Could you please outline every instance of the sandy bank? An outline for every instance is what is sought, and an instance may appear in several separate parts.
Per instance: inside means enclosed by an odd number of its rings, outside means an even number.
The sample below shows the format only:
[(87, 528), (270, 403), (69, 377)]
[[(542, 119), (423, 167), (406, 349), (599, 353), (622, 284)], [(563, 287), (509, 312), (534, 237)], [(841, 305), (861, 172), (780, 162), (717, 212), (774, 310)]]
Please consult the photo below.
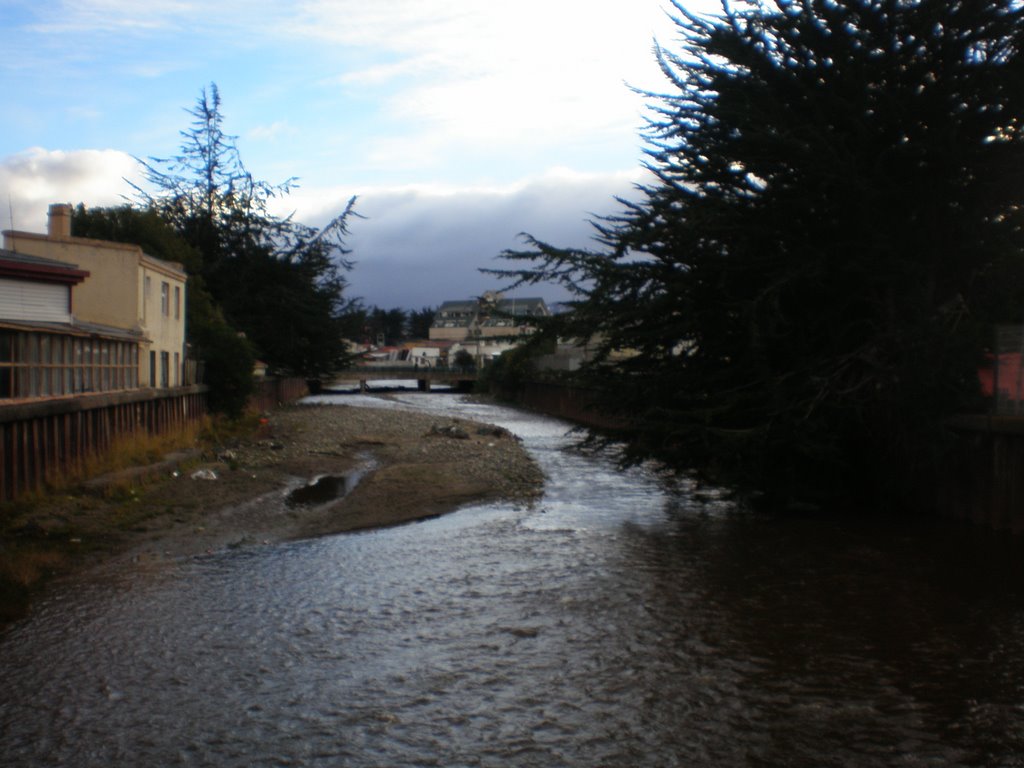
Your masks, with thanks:
[[(64, 570), (106, 560), (126, 558), (138, 560), (173, 558), (243, 546), (258, 546), (284, 540), (392, 525), (441, 514), (472, 502), (499, 499), (528, 504), (539, 495), (544, 478), (515, 437), (494, 426), (404, 411), (333, 405), (297, 405), (274, 411), (258, 433), (206, 449), (178, 467), (164, 467), (138, 489), (116, 481), (103, 494), (96, 491), (62, 495), (5, 510), (0, 543), (0, 564), (26, 552), (40, 552), (42, 568)], [(324, 475), (340, 478), (359, 476), (357, 485), (341, 497), (304, 504), (286, 503), (291, 492)]]

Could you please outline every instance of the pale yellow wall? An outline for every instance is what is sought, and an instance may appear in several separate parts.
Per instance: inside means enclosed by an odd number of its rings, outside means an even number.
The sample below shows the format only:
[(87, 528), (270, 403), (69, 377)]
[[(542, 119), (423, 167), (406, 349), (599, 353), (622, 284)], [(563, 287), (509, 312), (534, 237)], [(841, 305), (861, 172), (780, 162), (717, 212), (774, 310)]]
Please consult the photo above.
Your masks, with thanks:
[(468, 332), (467, 328), (463, 327), (445, 328), (431, 327), (429, 330), (429, 340), (462, 340), (466, 338)]
[[(158, 368), (162, 351), (168, 353), (171, 370), (169, 376), (170, 385), (180, 384), (180, 366), (184, 359), (186, 274), (176, 265), (146, 256), (138, 246), (82, 238), (58, 237), (9, 231), (4, 233), (4, 247), (25, 254), (48, 258), (72, 264), (90, 272), (90, 276), (73, 289), (73, 316), (81, 321), (141, 332), (149, 341), (140, 345), (139, 364), (139, 381), (143, 387), (150, 383), (150, 350), (155, 351)], [(168, 283), (169, 305), (166, 317), (161, 310), (161, 283)], [(174, 287), (180, 288), (180, 316), (175, 318)], [(150, 278), (150, 294), (145, 293), (146, 276)], [(160, 385), (159, 370), (155, 381)], [(179, 365), (175, 369), (175, 353)]]
[[(471, 337), (469, 328), (464, 326), (450, 328), (440, 327), (431, 327), (429, 333), (429, 340), (447, 340), (462, 341), (467, 340), (472, 341), (476, 337)], [(484, 338), (520, 336), (520, 325), (502, 327), (486, 326), (480, 329), (480, 335)], [(524, 325), (528, 332), (534, 330), (532, 326)]]
[(20, 253), (52, 259), (72, 264), (90, 272), (90, 276), (82, 283), (73, 287), (73, 315), (84, 321), (130, 329), (137, 327), (139, 318), (136, 309), (136, 281), (137, 265), (142, 254), (138, 246), (128, 246), (102, 247), (95, 241), (78, 238), (56, 240), (40, 235), (5, 232), (4, 243), (6, 248)]
[[(146, 336), (152, 341), (145, 349), (145, 360), (140, 363), (140, 372), (143, 376), (142, 381), (147, 384), (150, 380), (149, 359), (151, 350), (156, 352), (157, 373), (156, 380), (160, 384), (160, 352), (169, 352), (170, 373), (168, 382), (173, 386), (181, 384), (180, 364), (184, 359), (185, 327), (185, 282), (180, 275), (168, 269), (166, 263), (150, 257), (144, 257), (140, 266), (137, 287), (140, 312), (140, 324)], [(166, 309), (162, 295), (163, 285), (167, 286)], [(176, 302), (175, 291), (177, 287), (179, 295)], [(149, 293), (146, 292), (147, 281), (148, 277)], [(176, 368), (175, 356), (176, 352), (178, 356)]]

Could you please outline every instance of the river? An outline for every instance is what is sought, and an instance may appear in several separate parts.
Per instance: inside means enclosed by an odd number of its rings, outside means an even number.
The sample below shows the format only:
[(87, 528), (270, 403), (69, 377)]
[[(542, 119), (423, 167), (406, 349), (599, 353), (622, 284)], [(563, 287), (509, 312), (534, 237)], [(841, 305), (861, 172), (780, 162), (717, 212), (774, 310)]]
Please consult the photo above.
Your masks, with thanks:
[[(548, 475), (545, 496), (532, 510), (492, 503), (398, 528), (237, 550), (161, 564), (113, 565), (55, 584), (29, 617), (0, 633), (0, 766), (141, 766), (1008, 766), (1024, 766), (1024, 552), (1020, 540), (954, 524), (756, 516), (735, 508), (716, 493), (668, 485), (648, 467), (619, 471), (609, 457), (580, 453), (565, 423), (446, 394), (400, 394), (395, 404), (495, 422), (517, 433)], [(353, 395), (345, 403), (380, 403)]]

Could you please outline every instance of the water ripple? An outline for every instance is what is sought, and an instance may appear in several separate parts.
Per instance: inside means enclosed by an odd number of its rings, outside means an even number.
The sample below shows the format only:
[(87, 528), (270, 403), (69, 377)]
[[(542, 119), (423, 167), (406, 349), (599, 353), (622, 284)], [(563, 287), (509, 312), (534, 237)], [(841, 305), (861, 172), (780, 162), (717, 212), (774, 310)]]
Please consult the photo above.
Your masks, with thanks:
[(698, 499), (685, 484), (671, 492), (647, 469), (618, 472), (610, 461), (571, 450), (566, 424), (447, 396), (398, 395), (391, 408), (416, 407), (499, 423), (522, 437), (549, 477), (545, 496), (534, 510), (487, 504), (401, 528), (222, 553), (154, 568), (102, 569), (54, 590), (33, 616), (0, 635), (0, 764), (5, 766), (118, 764), (260, 766), (708, 766), (739, 765), (835, 766), (1019, 765), (1024, 751), (1024, 614), (1019, 547), (987, 534), (937, 525), (896, 526), (833, 520), (774, 520), (742, 514), (711, 493)]

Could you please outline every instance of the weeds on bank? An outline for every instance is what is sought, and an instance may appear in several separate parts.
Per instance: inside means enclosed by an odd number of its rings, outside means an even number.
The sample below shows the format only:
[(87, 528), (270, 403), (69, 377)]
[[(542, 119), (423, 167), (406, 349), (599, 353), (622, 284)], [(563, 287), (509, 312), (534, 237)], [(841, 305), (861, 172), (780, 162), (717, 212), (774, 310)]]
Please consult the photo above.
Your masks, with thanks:
[(31, 592), (49, 577), (70, 567), (77, 556), (102, 547), (109, 538), (136, 525), (154, 512), (140, 502), (143, 479), (130, 476), (112, 480), (94, 494), (79, 493), (82, 483), (91, 478), (149, 465), (162, 460), (167, 454), (196, 446), (209, 418), (202, 423), (164, 435), (137, 434), (120, 438), (103, 454), (87, 457), (68, 470), (49, 477), (43, 490), (0, 505), (0, 622), (13, 620), (26, 612)]
[(54, 549), (38, 549), (34, 547), (14, 548), (5, 545), (0, 551), (0, 622), (9, 621), (24, 615), (28, 608), (31, 591), (39, 582), (67, 567), (68, 558), (66, 554)]
[(139, 466), (144, 466), (162, 460), (167, 454), (195, 446), (203, 428), (203, 424), (187, 426), (180, 430), (160, 435), (136, 434), (119, 439), (107, 450), (101, 454), (88, 457), (81, 465), (80, 469), (69, 478), (71, 484), (90, 478)]
[(212, 446), (220, 446), (232, 444), (259, 434), (266, 421), (262, 416), (256, 413), (248, 413), (237, 419), (230, 419), (220, 416), (205, 419), (198, 432), (198, 439), (201, 444)]
[(22, 588), (29, 588), (42, 579), (66, 566), (68, 558), (66, 553), (53, 549), (41, 549), (32, 544), (13, 551), (7, 547), (0, 551), (0, 584), (7, 582)]
[[(32, 593), (48, 578), (69, 568), (79, 556), (105, 547), (124, 532), (138, 528), (146, 519), (171, 511), (166, 502), (151, 504), (146, 502), (147, 484), (155, 481), (128, 473), (123, 477), (110, 478), (95, 494), (78, 493), (83, 481), (157, 463), (170, 453), (198, 447), (206, 454), (214, 454), (221, 448), (260, 436), (267, 423), (259, 414), (250, 414), (236, 420), (207, 416), (197, 425), (169, 434), (157, 436), (141, 434), (120, 439), (101, 455), (88, 457), (72, 470), (48, 479), (45, 490), (0, 505), (0, 623), (17, 619), (27, 611)], [(180, 465), (183, 473), (202, 460), (197, 457)]]

